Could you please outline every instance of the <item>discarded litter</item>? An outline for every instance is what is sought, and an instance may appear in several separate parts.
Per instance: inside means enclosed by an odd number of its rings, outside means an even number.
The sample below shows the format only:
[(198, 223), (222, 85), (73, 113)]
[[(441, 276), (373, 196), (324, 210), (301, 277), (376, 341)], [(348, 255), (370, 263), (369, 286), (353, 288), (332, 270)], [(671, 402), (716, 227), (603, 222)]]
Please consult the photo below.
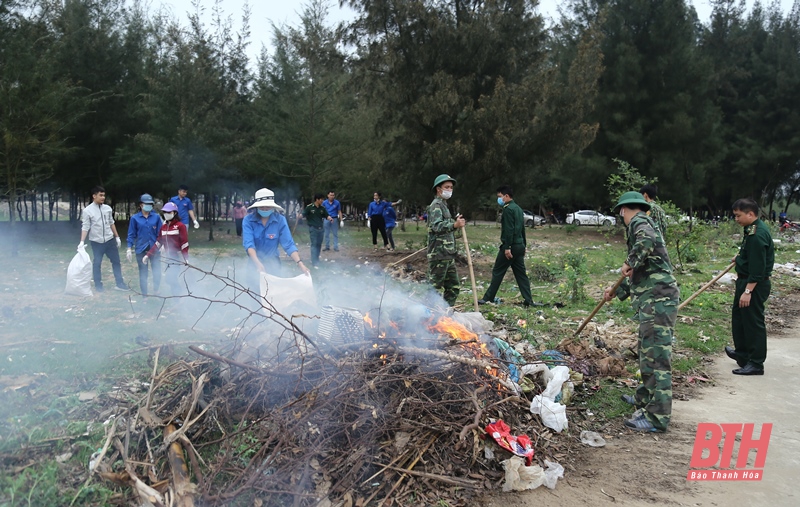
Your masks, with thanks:
[(597, 433), (592, 431), (583, 430), (580, 435), (581, 442), (586, 445), (593, 447), (604, 447), (606, 444), (605, 440)]
[(558, 478), (563, 478), (563, 467), (559, 464), (545, 460), (546, 470), (537, 465), (531, 466), (526, 466), (521, 458), (514, 456), (502, 462), (505, 470), (505, 479), (502, 489), (504, 492), (515, 491), (522, 491), (535, 489), (542, 485), (544, 485), (550, 489), (554, 489), (556, 485)]
[(503, 420), (498, 420), (486, 426), (485, 430), (501, 447), (518, 456), (524, 457), (526, 465), (530, 465), (534, 454), (534, 450), (530, 438), (525, 435), (515, 436), (510, 434), (510, 428)]

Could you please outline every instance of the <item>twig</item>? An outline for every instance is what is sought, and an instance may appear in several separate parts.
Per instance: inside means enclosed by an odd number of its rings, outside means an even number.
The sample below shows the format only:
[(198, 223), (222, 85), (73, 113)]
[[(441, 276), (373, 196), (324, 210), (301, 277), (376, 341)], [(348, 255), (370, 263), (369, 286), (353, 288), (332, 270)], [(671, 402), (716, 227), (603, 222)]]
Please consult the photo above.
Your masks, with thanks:
[(483, 412), (477, 397), (478, 394), (484, 392), (487, 386), (481, 386), (473, 392), (471, 398), (476, 410), (476, 413), (473, 420), (473, 423), (468, 425), (463, 428), (459, 435), (459, 440), (464, 440), (469, 432), (480, 427), (480, 420), (482, 416)]
[[(438, 437), (438, 435), (433, 435), (433, 436), (427, 445), (420, 451), (418, 455), (412, 463), (407, 467), (402, 470), (405, 472), (410, 472), (425, 453), (436, 440)], [(388, 493), (380, 505), (383, 506), (386, 502), (388, 500), (392, 499), (392, 495), (397, 488), (405, 478), (407, 474), (403, 473)]]
[(415, 471), (408, 469), (388, 465), (384, 466), (386, 468), (414, 476), (432, 479), (451, 485), (465, 487), (477, 488), (481, 487), (477, 482), (472, 480), (449, 477), (431, 473)]

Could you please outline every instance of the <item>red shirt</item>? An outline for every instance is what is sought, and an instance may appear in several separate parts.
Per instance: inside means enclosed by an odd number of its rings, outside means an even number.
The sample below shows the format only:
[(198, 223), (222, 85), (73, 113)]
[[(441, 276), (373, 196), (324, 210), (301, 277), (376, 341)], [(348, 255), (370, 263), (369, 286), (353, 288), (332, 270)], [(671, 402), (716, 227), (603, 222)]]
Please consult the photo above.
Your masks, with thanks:
[(183, 255), (184, 260), (188, 262), (188, 252), (189, 250), (187, 230), (185, 225), (177, 219), (165, 223), (162, 227), (156, 242), (146, 255), (150, 258), (160, 249), (162, 254), (169, 258), (178, 259), (178, 251)]

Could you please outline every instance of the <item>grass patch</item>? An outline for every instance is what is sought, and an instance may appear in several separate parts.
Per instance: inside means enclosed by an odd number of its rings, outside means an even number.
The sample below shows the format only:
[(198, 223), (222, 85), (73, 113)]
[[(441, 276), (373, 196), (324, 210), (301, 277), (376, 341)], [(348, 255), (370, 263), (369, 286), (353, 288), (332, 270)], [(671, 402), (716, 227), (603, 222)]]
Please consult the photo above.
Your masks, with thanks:
[(622, 394), (633, 395), (634, 389), (621, 387), (613, 381), (604, 379), (597, 384), (598, 388), (594, 390), (583, 391), (579, 396), (580, 403), (599, 417), (603, 419), (611, 419), (629, 415), (633, 408), (621, 399)]

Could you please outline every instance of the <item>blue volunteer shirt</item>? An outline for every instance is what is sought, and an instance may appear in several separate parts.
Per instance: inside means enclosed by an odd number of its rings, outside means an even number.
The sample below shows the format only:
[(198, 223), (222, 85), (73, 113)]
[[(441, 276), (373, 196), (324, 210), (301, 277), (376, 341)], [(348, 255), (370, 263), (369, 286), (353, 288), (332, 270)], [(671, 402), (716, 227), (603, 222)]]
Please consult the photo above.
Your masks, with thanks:
[(385, 225), (387, 229), (396, 227), (396, 212), (393, 207), (389, 204), (384, 211), (384, 215)]
[(376, 203), (374, 200), (369, 204), (368, 213), (369, 217), (379, 215), (383, 215), (386, 207), (389, 203), (386, 201), (382, 200)]
[(280, 258), (278, 248), (279, 244), (288, 256), (298, 250), (293, 239), (285, 217), (278, 212), (274, 212), (269, 218), (265, 227), (261, 221), (261, 217), (257, 214), (248, 214), (243, 220), (242, 230), (243, 246), (246, 252), (249, 248), (254, 248), (259, 258)]
[(146, 218), (141, 211), (131, 217), (127, 237), (127, 246), (132, 249), (135, 244), (135, 253), (139, 254), (148, 251), (157, 240), (161, 228), (163, 224), (161, 217), (156, 212), (150, 212)]
[(329, 215), (338, 221), (339, 212), (341, 209), (341, 205), (339, 201), (335, 199), (332, 203), (327, 199), (325, 199), (322, 204), (326, 209)]
[(178, 215), (181, 221), (185, 225), (190, 226), (191, 224), (189, 217), (189, 211), (194, 209), (192, 202), (188, 197), (182, 199), (178, 196), (174, 196), (169, 200), (177, 206), (178, 210)]

